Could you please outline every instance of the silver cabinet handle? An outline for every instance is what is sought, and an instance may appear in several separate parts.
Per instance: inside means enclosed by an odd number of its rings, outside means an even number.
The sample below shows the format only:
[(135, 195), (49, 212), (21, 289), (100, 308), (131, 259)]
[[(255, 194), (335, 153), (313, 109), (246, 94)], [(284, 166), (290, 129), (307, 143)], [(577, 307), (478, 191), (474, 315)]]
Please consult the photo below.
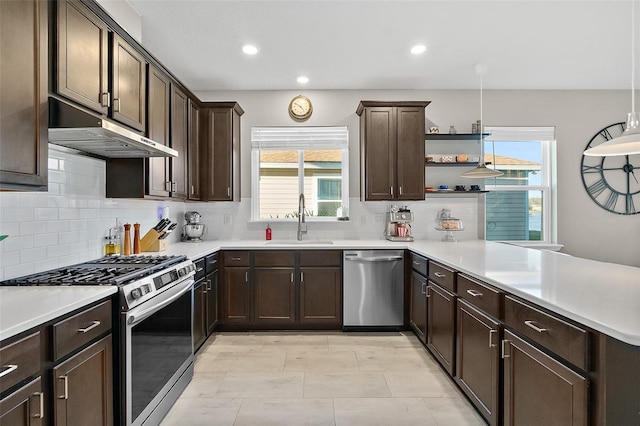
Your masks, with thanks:
[(232, 257), (231, 260), (234, 261), (239, 261), (242, 259), (239, 257)]
[(1, 368), (5, 370), (0, 373), (0, 378), (1, 378), (9, 374), (18, 369), (18, 365), (10, 364), (8, 365), (3, 365)]
[(489, 333), (489, 348), (492, 348), (496, 346), (497, 345), (493, 343), (493, 336), (499, 331), (495, 330), (490, 330)]
[(166, 181), (165, 184), (165, 191), (167, 192), (171, 192), (171, 183), (170, 181)]
[(229, 196), (231, 196), (231, 191), (229, 186), (227, 189), (227, 196), (231, 197)]
[(212, 280), (207, 280), (207, 289), (208, 291), (212, 291)]
[(106, 107), (110, 107), (110, 93), (108, 92), (104, 92), (100, 94), (101, 102), (101, 106)]
[(245, 272), (245, 280), (248, 284), (249, 279), (248, 281), (248, 272), (249, 271)]
[(294, 275), (293, 271), (290, 275), (290, 279), (291, 283), (294, 283)]
[(466, 292), (473, 297), (479, 297), (483, 295), (482, 293), (476, 290), (468, 289)]
[(390, 188), (390, 192), (391, 196), (394, 196), (394, 193), (392, 185)]
[(434, 275), (438, 278), (445, 278), (446, 276), (447, 275), (437, 272), (435, 272)]
[(120, 112), (120, 106), (121, 108), (120, 99), (118, 98), (114, 98), (113, 101), (113, 108), (114, 112)]
[(301, 272), (301, 282), (304, 282), (304, 272)]
[(64, 380), (64, 395), (59, 396), (59, 399), (63, 399), (67, 400), (68, 398), (68, 376), (64, 375), (59, 377), (59, 380)]
[(426, 282), (423, 282), (422, 284), (422, 288), (421, 292), (422, 294), (426, 294)]
[(510, 356), (506, 351), (506, 345), (511, 343), (507, 340), (503, 340), (502, 343), (502, 358), (509, 358)]
[(194, 185), (191, 185), (191, 193), (192, 195), (195, 194), (195, 190)]
[(402, 187), (401, 185), (399, 188), (399, 195), (402, 195), (403, 194)]
[(78, 329), (77, 331), (82, 333), (86, 333), (91, 330), (99, 326), (100, 326), (101, 322), (96, 320), (97, 321), (93, 321), (92, 324), (87, 327)]
[(536, 326), (534, 322), (530, 320), (526, 320), (528, 321), (524, 321), (524, 324), (531, 328), (537, 332), (540, 333), (547, 332), (548, 330), (549, 329), (543, 328), (539, 328), (541, 327)]
[(177, 185), (176, 182), (171, 182), (171, 192), (176, 192)]
[(42, 392), (36, 392), (32, 395), (34, 396), (38, 396), (39, 398), (39, 413), (32, 416), (35, 418), (40, 418), (40, 419), (44, 418), (44, 393)]
[(204, 294), (206, 294), (208, 289), (208, 284), (209, 280), (206, 280), (204, 284), (203, 282), (202, 289), (203, 289), (202, 292)]
[(421, 264), (420, 262), (414, 261), (412, 263), (417, 266), (420, 266)]

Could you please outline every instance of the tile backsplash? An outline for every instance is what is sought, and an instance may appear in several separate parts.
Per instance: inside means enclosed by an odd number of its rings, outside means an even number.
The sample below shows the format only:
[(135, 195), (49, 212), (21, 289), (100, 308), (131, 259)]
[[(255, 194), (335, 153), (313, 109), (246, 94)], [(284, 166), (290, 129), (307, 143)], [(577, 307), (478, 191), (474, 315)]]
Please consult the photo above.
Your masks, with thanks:
[[(0, 245), (0, 280), (7, 279), (103, 257), (104, 238), (108, 229), (119, 223), (141, 223), (142, 235), (157, 222), (164, 207), (169, 207), (169, 218), (178, 223), (177, 231), (182, 229), (185, 211), (195, 210), (202, 214), (202, 221), (208, 228), (204, 240), (248, 239), (263, 240), (266, 222), (250, 222), (251, 198), (244, 198), (238, 203), (221, 202), (200, 203), (106, 198), (106, 161), (77, 154), (52, 145), (49, 149), (49, 191), (45, 193), (17, 192), (0, 192), (0, 235), (10, 235)], [(350, 199), (350, 222), (308, 222), (308, 239), (383, 239), (384, 215), (390, 204), (386, 202), (362, 202), (356, 197)], [(418, 239), (440, 240), (444, 234), (434, 230), (436, 214), (441, 208), (450, 208), (455, 216), (463, 220), (466, 229), (456, 234), (458, 240), (475, 239), (479, 237), (477, 198), (429, 197), (426, 201), (405, 203), (414, 213), (416, 219), (412, 226), (412, 234)], [(271, 223), (274, 239), (295, 239), (297, 225), (293, 223)], [(169, 239), (169, 243), (180, 241), (180, 232), (174, 232)]]

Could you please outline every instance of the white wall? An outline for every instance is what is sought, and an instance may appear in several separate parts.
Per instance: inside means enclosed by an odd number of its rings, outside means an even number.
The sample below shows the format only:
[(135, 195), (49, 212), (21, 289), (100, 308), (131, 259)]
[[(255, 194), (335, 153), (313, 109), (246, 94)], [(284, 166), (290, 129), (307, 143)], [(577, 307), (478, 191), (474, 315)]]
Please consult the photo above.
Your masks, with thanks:
[[(625, 91), (484, 91), (484, 121), (487, 126), (556, 126), (558, 174), (557, 185), (558, 243), (565, 245), (564, 252), (581, 257), (636, 266), (640, 266), (640, 215), (625, 216), (612, 214), (597, 206), (589, 197), (583, 187), (580, 175), (580, 163), (583, 150), (593, 135), (607, 125), (624, 120), (629, 109), (630, 93)], [(287, 108), (292, 97), (301, 93), (311, 98), (315, 111), (305, 125), (347, 125), (350, 130), (350, 197), (359, 197), (359, 175), (358, 118), (355, 111), (360, 100), (428, 100), (432, 102), (426, 109), (427, 126), (436, 125), (446, 132), (451, 124), (460, 132), (470, 132), (471, 123), (479, 118), (479, 91), (457, 90), (413, 91), (295, 91), (224, 92), (200, 92), (196, 94), (204, 101), (238, 101), (245, 111), (242, 121), (242, 198), (251, 196), (250, 163), (250, 130), (252, 126), (267, 125), (297, 125), (288, 115)], [(364, 209), (385, 211), (375, 203), (363, 203)], [(423, 204), (430, 206), (440, 204), (442, 199), (428, 198)]]

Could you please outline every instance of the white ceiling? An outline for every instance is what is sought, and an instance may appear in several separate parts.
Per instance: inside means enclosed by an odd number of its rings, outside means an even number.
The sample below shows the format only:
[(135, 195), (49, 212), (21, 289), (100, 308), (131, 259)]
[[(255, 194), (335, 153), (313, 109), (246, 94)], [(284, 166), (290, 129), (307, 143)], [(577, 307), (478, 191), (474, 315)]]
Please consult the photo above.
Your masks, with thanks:
[[(484, 87), (488, 89), (629, 89), (631, 85), (631, 1), (596, 1), (473, 1), (291, 0), (226, 1), (216, 0), (127, 0), (142, 18), (142, 44), (193, 91), (216, 90), (371, 89), (478, 89), (480, 78), (475, 71), (475, 63), (485, 66)], [(256, 44), (260, 50), (256, 56), (246, 56), (240, 49), (246, 43)], [(427, 44), (427, 53), (417, 57), (410, 54), (409, 49), (416, 44)], [(640, 19), (636, 20), (636, 62), (640, 62)], [(295, 81), (299, 74), (307, 75), (311, 81), (303, 86)], [(636, 17), (640, 16), (640, 4), (636, 4)]]

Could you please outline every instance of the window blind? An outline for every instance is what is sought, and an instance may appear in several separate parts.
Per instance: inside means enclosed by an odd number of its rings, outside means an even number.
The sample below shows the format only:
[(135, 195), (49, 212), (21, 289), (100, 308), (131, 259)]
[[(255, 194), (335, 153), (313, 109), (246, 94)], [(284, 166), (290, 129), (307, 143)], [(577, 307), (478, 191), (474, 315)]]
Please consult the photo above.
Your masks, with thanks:
[(486, 141), (550, 141), (555, 140), (555, 127), (495, 127), (487, 126), (483, 129), (485, 133), (491, 134), (483, 139)]
[(267, 150), (293, 150), (316, 149), (348, 149), (348, 130), (347, 126), (326, 127), (322, 126), (312, 127), (290, 126), (288, 127), (253, 127), (251, 135), (252, 149)]

